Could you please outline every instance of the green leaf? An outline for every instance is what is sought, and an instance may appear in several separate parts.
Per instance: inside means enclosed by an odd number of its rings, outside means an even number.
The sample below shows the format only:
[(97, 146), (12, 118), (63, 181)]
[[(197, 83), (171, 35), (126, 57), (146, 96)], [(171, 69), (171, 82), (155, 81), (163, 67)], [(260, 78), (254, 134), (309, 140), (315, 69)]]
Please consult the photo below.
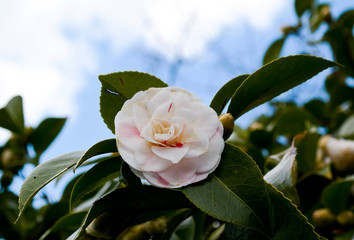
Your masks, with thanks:
[(333, 182), (324, 189), (321, 196), (321, 200), (323, 204), (327, 207), (331, 209), (331, 211), (337, 214), (344, 210), (348, 209), (349, 199), (351, 193), (351, 189), (354, 183), (354, 175), (352, 175), (344, 179), (340, 179), (336, 181)]
[(272, 43), (266, 52), (263, 59), (263, 65), (268, 63), (278, 58), (279, 56), (285, 41), (285, 37), (281, 37), (283, 38), (278, 39)]
[(269, 224), (268, 220), (269, 214), (269, 200), (265, 182), (259, 169), (252, 159), (238, 148), (226, 143), (218, 168), (204, 182), (186, 187), (182, 191), (196, 206), (209, 215), (215, 218), (261, 232), (265, 236), (269, 238)]
[(39, 191), (41, 189), (50, 182), (60, 175), (66, 172), (70, 169), (74, 167), (75, 163), (84, 155), (84, 151), (77, 151), (62, 155), (51, 160), (45, 162), (37, 166), (30, 174), (26, 179), (23, 184), (20, 190), (19, 199), (19, 213), (18, 217), (16, 221), (19, 219), (25, 208)]
[(232, 114), (235, 119), (243, 114), (259, 105), (268, 101), (282, 93), (302, 83), (311, 78), (315, 75), (329, 67), (332, 67), (338, 65), (336, 63), (317, 57), (305, 55), (298, 55), (294, 56), (290, 56), (277, 59), (267, 64), (249, 76), (238, 88), (232, 98), (228, 110), (228, 112)]
[(173, 240), (194, 240), (195, 227), (195, 223), (193, 217), (189, 217), (179, 224), (173, 233), (170, 239)]
[(276, 117), (274, 125), (275, 125), (274, 129), (276, 133), (276, 134), (283, 135), (290, 137), (290, 138), (307, 130), (307, 127), (308, 123), (316, 124), (317, 123), (315, 118), (310, 113), (303, 109), (295, 108), (289, 108), (291, 109), (286, 109), (286, 111), (280, 114)]
[(298, 17), (300, 18), (306, 10), (311, 10), (313, 2), (315, 1), (313, 0), (295, 0), (295, 9)]
[(337, 137), (350, 139), (354, 139), (354, 114), (350, 115), (340, 127), (338, 130)]
[(193, 207), (192, 205), (181, 192), (172, 190), (159, 188), (148, 186), (144, 186), (139, 191), (135, 191), (135, 189), (124, 188), (124, 183), (122, 188), (120, 188), (106, 195), (95, 202), (87, 214), (76, 238), (77, 239), (84, 234), (84, 231), (91, 222), (97, 217), (102, 216), (99, 224), (97, 223), (90, 226), (95, 229), (103, 232), (108, 235), (119, 233), (129, 226), (139, 224), (158, 217), (170, 210)]
[(282, 193), (270, 184), (268, 184), (267, 187), (270, 199), (271, 207), (272, 211), (270, 220), (271, 224), (272, 234), (272, 240), (282, 240), (286, 239), (299, 240), (304, 240), (302, 239), (311, 240), (320, 239), (320, 237), (314, 230), (313, 225), (309, 224), (306, 218), (297, 208), (291, 201), (285, 198)]
[(120, 176), (120, 168), (122, 161), (121, 157), (115, 157), (110, 159), (109, 159), (97, 164), (90, 169), (84, 174), (82, 176), (75, 184), (71, 193), (70, 202), (69, 206), (71, 213), (73, 210), (84, 196), (101, 187), (107, 182), (117, 178)]
[(296, 205), (299, 206), (299, 199), (295, 185), (297, 181), (297, 172), (296, 151), (296, 147), (290, 147), (285, 154), (278, 165), (268, 172), (264, 177), (265, 181), (271, 184), (284, 194), (288, 198)]
[(93, 145), (90, 149), (86, 151), (84, 155), (79, 159), (74, 168), (74, 172), (83, 162), (95, 156), (107, 153), (117, 153), (118, 150), (117, 149), (116, 139), (106, 139)]
[(316, 166), (316, 161), (317, 149), (318, 141), (320, 137), (321, 136), (317, 133), (306, 133), (302, 134), (298, 134), (295, 138), (295, 145), (297, 148), (297, 159), (299, 171), (301, 174), (314, 170)]
[(167, 84), (155, 77), (145, 73), (135, 72), (118, 72), (105, 75), (100, 75), (99, 78), (102, 84), (100, 102), (100, 110), (104, 121), (113, 134), (115, 132), (114, 125), (114, 119), (117, 113), (121, 108), (126, 100), (131, 98), (139, 91), (143, 91), (149, 88), (154, 87), (167, 87)]
[(49, 146), (53, 141), (59, 133), (65, 124), (66, 118), (48, 118), (44, 120), (43, 120), (34, 131), (30, 134), (29, 139), (33, 146), (35, 151), (36, 151), (37, 155), (41, 155)]
[(24, 125), (23, 106), (22, 97), (20, 96), (14, 96), (8, 103), (5, 107), (0, 109), (0, 127), (2, 127), (11, 131), (17, 133), (21, 135), (24, 133)]
[(231, 80), (224, 85), (217, 93), (212, 100), (210, 107), (214, 109), (218, 115), (220, 115), (227, 104), (230, 100), (231, 98), (234, 94), (236, 90), (249, 75), (248, 74), (244, 74), (236, 77)]
[(319, 237), (314, 231), (312, 226), (307, 221), (307, 220), (290, 200), (285, 198), (283, 194), (270, 184), (265, 183), (259, 170), (250, 157), (240, 150), (232, 145), (226, 144), (224, 152), (219, 166), (204, 182), (187, 187), (182, 191), (196, 206), (209, 215), (216, 218), (251, 230), (263, 235), (261, 239), (296, 239), (300, 240), (305, 239), (318, 239)]
[[(56, 221), (54, 225), (43, 234), (39, 240), (43, 240), (45, 239), (52, 234), (60, 232), (60, 235), (63, 239), (68, 237), (80, 227), (82, 221), (87, 213), (88, 212), (75, 212), (77, 213), (73, 213), (67, 214)], [(62, 234), (65, 233), (65, 236)]]
[(323, 41), (326, 41), (330, 43), (336, 61), (344, 66), (342, 69), (345, 73), (354, 77), (354, 43), (353, 45), (354, 37), (352, 32), (354, 21), (354, 10), (350, 10), (343, 13), (335, 23), (331, 26), (330, 30), (327, 31), (323, 37)]

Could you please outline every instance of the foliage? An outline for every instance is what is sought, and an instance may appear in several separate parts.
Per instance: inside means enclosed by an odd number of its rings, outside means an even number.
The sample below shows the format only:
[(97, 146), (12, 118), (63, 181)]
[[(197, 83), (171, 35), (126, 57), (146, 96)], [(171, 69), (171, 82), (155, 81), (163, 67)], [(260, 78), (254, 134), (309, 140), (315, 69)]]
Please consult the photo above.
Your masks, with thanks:
[[(38, 239), (51, 224), (61, 217), (60, 212), (56, 212), (50, 216), (48, 214), (60, 205), (49, 205), (37, 210), (30, 206), (22, 213), (23, 216), (15, 226), (14, 224), (18, 210), (18, 197), (9, 190), (14, 178), (23, 178), (22, 170), (24, 166), (29, 164), (37, 166), (40, 158), (43, 153), (50, 145), (62, 129), (66, 120), (65, 118), (49, 118), (45, 119), (35, 128), (25, 126), (25, 121), (23, 111), (23, 102), (21, 96), (15, 96), (9, 101), (7, 105), (0, 109), (0, 127), (7, 129), (12, 134), (4, 145), (0, 147), (0, 171), (1, 175), (0, 196), (0, 221), (2, 226), (0, 229), (0, 238), (11, 239)], [(27, 189), (29, 194), (35, 194), (31, 189)], [(34, 176), (39, 181), (42, 176)], [(42, 198), (46, 201), (46, 197), (43, 193)], [(30, 205), (31, 200), (26, 203)], [(52, 177), (52, 171), (49, 175)]]
[[(157, 239), (177, 238), (189, 232), (194, 239), (215, 238), (223, 238), (231, 225), (238, 226), (237, 231), (243, 231), (246, 236), (256, 236), (260, 239), (282, 239), (296, 236), (297, 239), (319, 239), (312, 226), (297, 208), (298, 201), (294, 183), (296, 175), (292, 175), (295, 157), (294, 151), (286, 158), (290, 161), (280, 165), (266, 175), (265, 182), (260, 166), (242, 150), (233, 144), (226, 144), (218, 168), (204, 181), (179, 189), (163, 189), (142, 184), (120, 157), (114, 143), (115, 139), (107, 139), (96, 144), (86, 152), (76, 152), (64, 155), (39, 165), (25, 181), (20, 192), (20, 212), (24, 213), (27, 204), (40, 189), (59, 175), (70, 169), (75, 169), (82, 164), (88, 164), (93, 161), (99, 162), (68, 185), (69, 207), (70, 212), (61, 218), (45, 234), (42, 238), (53, 236), (62, 228), (67, 236), (70, 225), (76, 226), (81, 217), (81, 224), (76, 232), (71, 229), (73, 239), (96, 238), (122, 239), (129, 236), (147, 236), (152, 235)], [(253, 74), (237, 77), (220, 90), (210, 105), (220, 113), (230, 100), (229, 111), (236, 117), (315, 75), (326, 68), (336, 66), (335, 63), (312, 56), (301, 55), (282, 58), (264, 66)], [(122, 72), (99, 77), (102, 83), (101, 100), (101, 113), (108, 128), (112, 129), (114, 117), (124, 102), (136, 92), (151, 87), (166, 86), (163, 82), (152, 76), (136, 72)], [(212, 222), (228, 223), (221, 228), (212, 229)], [(235, 104), (242, 99), (242, 107)], [(286, 171), (283, 175), (273, 173)], [(142, 85), (141, 76), (145, 79)]]
[[(38, 165), (24, 181), (19, 196), (19, 213), (16, 225), (12, 225), (16, 218), (16, 211), (13, 204), (18, 197), (6, 190), (8, 185), (2, 183), (3, 192), (0, 196), (0, 221), (5, 227), (0, 236), (9, 239), (219, 239), (324, 239), (350, 239), (353, 233), (354, 220), (353, 209), (353, 170), (339, 171), (333, 163), (336, 159), (329, 155), (328, 137), (353, 139), (354, 120), (353, 88), (347, 84), (346, 78), (353, 75), (353, 11), (344, 12), (336, 21), (330, 17), (328, 5), (319, 5), (315, 0), (295, 0), (295, 9), (299, 19), (299, 24), (284, 29), (284, 36), (273, 43), (265, 54), (263, 67), (253, 73), (237, 76), (224, 85), (215, 95), (210, 105), (219, 115), (224, 112), (231, 113), (235, 119), (261, 104), (268, 102), (280, 94), (308, 80), (327, 68), (334, 70), (326, 79), (326, 89), (330, 97), (328, 101), (314, 99), (300, 106), (290, 102), (271, 102), (273, 113), (258, 117), (246, 130), (236, 125), (232, 136), (227, 140), (218, 168), (203, 181), (178, 189), (167, 189), (150, 186), (136, 177), (120, 156), (114, 138), (98, 142), (85, 152), (72, 152), (39, 164), (38, 159), (61, 129), (64, 120), (46, 119), (35, 129), (30, 130), (24, 126), (21, 97), (16, 97), (0, 110), (0, 126), (12, 131), (11, 139), (1, 148), (3, 178), (9, 170), (16, 175), (26, 162)], [(114, 118), (125, 102), (139, 91), (154, 87), (167, 87), (163, 81), (146, 73), (132, 72), (120, 72), (99, 76), (101, 86), (100, 108), (102, 117), (108, 128), (114, 133)], [(314, 33), (322, 23), (330, 25), (321, 40), (329, 42), (337, 63), (309, 55), (297, 55), (278, 58), (288, 37), (299, 32), (303, 27), (302, 20), (309, 16), (310, 30)], [(67, 185), (60, 201), (37, 210), (30, 205), (34, 196), (46, 185), (63, 174), (72, 171), (76, 174)], [(5, 165), (3, 158), (10, 148), (16, 155), (16, 164)], [(336, 152), (338, 157), (353, 161), (353, 157), (344, 157), (354, 152), (353, 147), (345, 153)], [(76, 169), (84, 165), (89, 167), (83, 173), (77, 174)], [(31, 145), (36, 155), (29, 157), (27, 149)]]

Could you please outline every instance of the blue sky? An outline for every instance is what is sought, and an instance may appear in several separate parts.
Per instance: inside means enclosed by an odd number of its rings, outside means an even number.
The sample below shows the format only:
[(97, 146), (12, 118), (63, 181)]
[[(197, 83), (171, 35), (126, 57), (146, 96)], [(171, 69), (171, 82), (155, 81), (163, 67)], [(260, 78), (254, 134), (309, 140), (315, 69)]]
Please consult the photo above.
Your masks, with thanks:
[[(0, 0), (0, 79), (0, 106), (4, 105), (12, 96), (19, 94), (24, 97), (26, 125), (36, 126), (43, 118), (51, 116), (60, 117), (67, 116), (68, 120), (61, 134), (43, 156), (42, 161), (70, 151), (87, 149), (98, 141), (114, 137), (104, 124), (99, 115), (99, 103), (100, 85), (97, 75), (120, 71), (141, 71), (153, 74), (169, 84), (185, 88), (201, 97), (208, 105), (213, 96), (222, 85), (237, 75), (255, 72), (261, 65), (263, 54), (271, 42), (281, 36), (280, 27), (297, 22), (292, 1), (274, 0), (269, 1), (257, 0), (226, 0), (218, 1), (200, 0), (184, 1), (180, 0), (122, 1), (98, 1), (68, 0), (38, 1)], [(298, 53), (303, 46), (299, 39), (293, 38), (286, 42), (289, 50), (282, 53), (285, 55)], [(332, 12), (335, 17), (344, 9), (354, 6), (347, 1), (332, 1)], [(256, 115), (267, 112), (267, 107), (262, 107), (238, 120), (238, 124), (245, 125)], [(300, 101), (310, 97), (303, 86), (283, 97), (294, 96)], [(312, 96), (326, 97), (321, 90), (323, 86), (311, 80)], [(323, 57), (332, 58), (324, 45), (317, 49), (308, 49)], [(6, 131), (0, 131), (0, 144), (9, 135)], [(25, 172), (29, 172), (32, 168), (27, 168)]]

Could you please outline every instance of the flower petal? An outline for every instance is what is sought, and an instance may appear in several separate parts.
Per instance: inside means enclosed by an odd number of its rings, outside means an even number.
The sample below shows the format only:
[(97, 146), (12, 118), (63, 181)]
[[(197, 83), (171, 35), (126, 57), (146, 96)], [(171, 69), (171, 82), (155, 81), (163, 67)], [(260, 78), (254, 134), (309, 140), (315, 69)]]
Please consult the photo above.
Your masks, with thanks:
[(166, 159), (173, 163), (178, 163), (185, 155), (188, 151), (189, 150), (189, 146), (187, 145), (185, 145), (181, 147), (159, 146), (152, 146), (151, 148), (153, 153), (154, 153), (161, 158)]
[(204, 173), (208, 172), (209, 173), (215, 170), (218, 165), (220, 161), (222, 152), (224, 147), (224, 140), (220, 134), (219, 133), (215, 133), (215, 134), (210, 141), (209, 146), (208, 152), (204, 154), (199, 156), (199, 161), (198, 159), (199, 165), (197, 171), (197, 173)]

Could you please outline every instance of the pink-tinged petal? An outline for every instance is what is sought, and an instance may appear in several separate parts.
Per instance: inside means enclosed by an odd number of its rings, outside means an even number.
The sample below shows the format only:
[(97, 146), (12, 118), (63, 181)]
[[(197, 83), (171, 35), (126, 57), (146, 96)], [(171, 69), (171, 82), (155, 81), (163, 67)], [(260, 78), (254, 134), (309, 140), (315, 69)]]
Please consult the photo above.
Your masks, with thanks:
[(173, 186), (180, 187), (187, 184), (191, 183), (195, 179), (196, 175), (196, 172), (198, 168), (198, 162), (193, 161), (193, 159), (184, 158), (184, 159), (177, 164), (175, 164), (164, 170), (159, 172), (159, 175)]
[(121, 124), (120, 123), (116, 129), (116, 134), (118, 137), (119, 138), (141, 138), (140, 135), (140, 133), (137, 127), (136, 126), (124, 123)]
[(170, 184), (157, 173), (155, 172), (142, 172), (142, 173), (144, 177), (148, 182), (154, 186), (164, 188), (169, 188), (170, 186)]
[(151, 148), (153, 153), (160, 157), (161, 158), (166, 159), (171, 162), (174, 163), (178, 163), (185, 155), (188, 151), (189, 150), (189, 146), (187, 145), (179, 147), (175, 147), (165, 146), (167, 147), (159, 146), (152, 146)]
[(179, 182), (176, 184), (171, 183), (160, 175), (159, 173), (153, 172), (142, 172), (142, 173), (144, 177), (148, 182), (154, 186), (164, 188), (179, 188), (190, 184), (194, 181), (195, 177), (195, 175), (191, 177), (191, 178), (184, 181)]

